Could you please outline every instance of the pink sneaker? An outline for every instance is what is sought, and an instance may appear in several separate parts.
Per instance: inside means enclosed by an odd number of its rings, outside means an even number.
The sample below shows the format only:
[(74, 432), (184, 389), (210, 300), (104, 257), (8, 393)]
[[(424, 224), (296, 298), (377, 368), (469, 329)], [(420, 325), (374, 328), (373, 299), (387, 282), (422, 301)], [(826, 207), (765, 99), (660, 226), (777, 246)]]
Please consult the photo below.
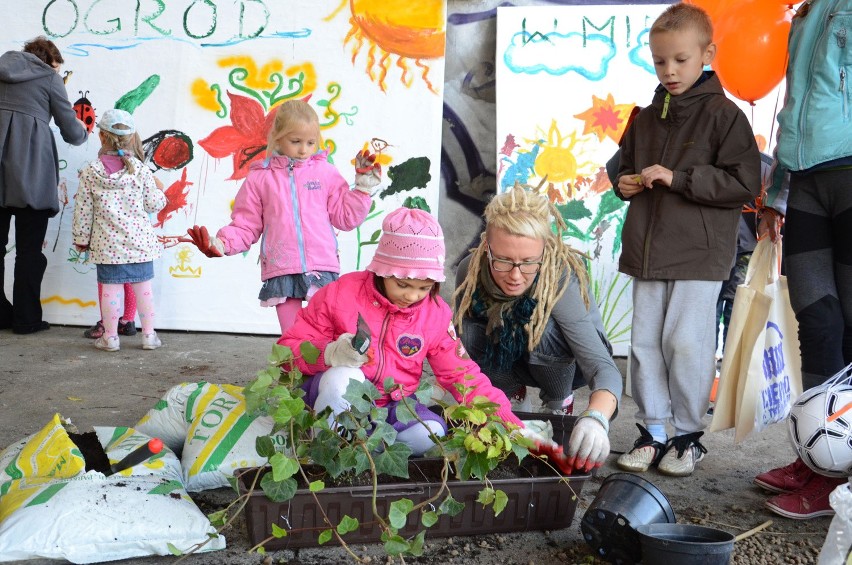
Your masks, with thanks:
[(753, 481), (756, 485), (768, 491), (776, 493), (788, 493), (797, 491), (806, 485), (815, 473), (803, 462), (801, 458), (797, 458), (794, 462), (786, 466), (770, 470), (755, 477)]
[(830, 516), (835, 514), (829, 502), (829, 496), (836, 487), (847, 482), (847, 477), (839, 478), (827, 477), (813, 473), (811, 479), (798, 491), (776, 495), (765, 502), (766, 507), (773, 512), (782, 516), (794, 519), (805, 520), (822, 516)]

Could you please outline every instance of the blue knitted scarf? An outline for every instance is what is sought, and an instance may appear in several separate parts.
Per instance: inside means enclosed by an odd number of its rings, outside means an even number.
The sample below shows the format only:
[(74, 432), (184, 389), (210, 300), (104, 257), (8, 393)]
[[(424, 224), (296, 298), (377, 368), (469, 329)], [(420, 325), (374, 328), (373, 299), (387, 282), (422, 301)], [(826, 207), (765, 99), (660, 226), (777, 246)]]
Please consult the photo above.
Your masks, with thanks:
[(485, 356), (479, 364), (484, 370), (493, 369), (509, 370), (512, 366), (527, 350), (528, 335), (524, 327), (530, 320), (538, 301), (530, 296), (537, 282), (537, 277), (526, 293), (518, 297), (504, 295), (492, 278), (486, 262), (481, 270), (477, 287), (472, 297), (471, 312), (475, 318), (486, 320), (486, 335)]

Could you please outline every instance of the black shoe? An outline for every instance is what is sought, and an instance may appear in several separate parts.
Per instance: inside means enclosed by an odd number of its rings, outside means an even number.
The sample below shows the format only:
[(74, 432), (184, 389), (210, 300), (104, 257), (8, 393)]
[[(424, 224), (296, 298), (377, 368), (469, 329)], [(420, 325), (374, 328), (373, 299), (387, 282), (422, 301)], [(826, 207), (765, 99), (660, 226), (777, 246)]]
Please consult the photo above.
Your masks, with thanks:
[(137, 334), (137, 329), (134, 321), (127, 321), (119, 320), (118, 324), (117, 333), (120, 335), (129, 336), (133, 336)]
[(18, 334), (30, 334), (50, 329), (50, 325), (47, 321), (43, 321), (34, 325), (26, 326), (13, 326), (13, 333)]

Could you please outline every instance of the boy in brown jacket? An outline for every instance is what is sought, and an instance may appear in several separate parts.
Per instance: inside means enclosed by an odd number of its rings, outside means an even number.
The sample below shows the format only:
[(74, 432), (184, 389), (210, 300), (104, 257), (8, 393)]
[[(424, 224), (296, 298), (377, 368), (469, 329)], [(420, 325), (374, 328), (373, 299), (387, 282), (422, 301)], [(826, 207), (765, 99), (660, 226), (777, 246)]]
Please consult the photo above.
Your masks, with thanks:
[[(624, 470), (641, 473), (656, 464), (662, 474), (688, 477), (707, 451), (700, 442), (715, 370), (716, 328), (715, 308), (722, 281), (728, 278), (734, 260), (739, 217), (742, 206), (756, 197), (760, 189), (760, 157), (751, 128), (743, 112), (725, 95), (716, 73), (702, 70), (713, 61), (717, 47), (712, 42), (712, 24), (702, 8), (680, 3), (670, 6), (650, 27), (650, 49), (659, 84), (651, 104), (639, 113), (623, 138), (616, 194), (630, 203), (623, 231), (619, 270), (633, 277), (633, 315), (631, 345), (632, 393), (638, 407), (640, 438), (616, 463)], [(665, 426), (670, 421), (674, 432), (670, 439)]]

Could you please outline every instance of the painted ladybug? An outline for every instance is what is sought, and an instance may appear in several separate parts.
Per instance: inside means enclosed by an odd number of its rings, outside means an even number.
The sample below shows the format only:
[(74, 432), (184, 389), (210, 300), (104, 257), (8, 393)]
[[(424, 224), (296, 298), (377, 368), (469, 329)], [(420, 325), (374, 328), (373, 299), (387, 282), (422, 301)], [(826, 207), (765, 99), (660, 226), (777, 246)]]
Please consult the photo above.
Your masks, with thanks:
[(81, 120), (85, 125), (88, 132), (91, 133), (94, 128), (96, 117), (94, 109), (87, 97), (88, 91), (84, 94), (81, 90), (80, 92), (81, 96), (73, 105), (77, 118)]

